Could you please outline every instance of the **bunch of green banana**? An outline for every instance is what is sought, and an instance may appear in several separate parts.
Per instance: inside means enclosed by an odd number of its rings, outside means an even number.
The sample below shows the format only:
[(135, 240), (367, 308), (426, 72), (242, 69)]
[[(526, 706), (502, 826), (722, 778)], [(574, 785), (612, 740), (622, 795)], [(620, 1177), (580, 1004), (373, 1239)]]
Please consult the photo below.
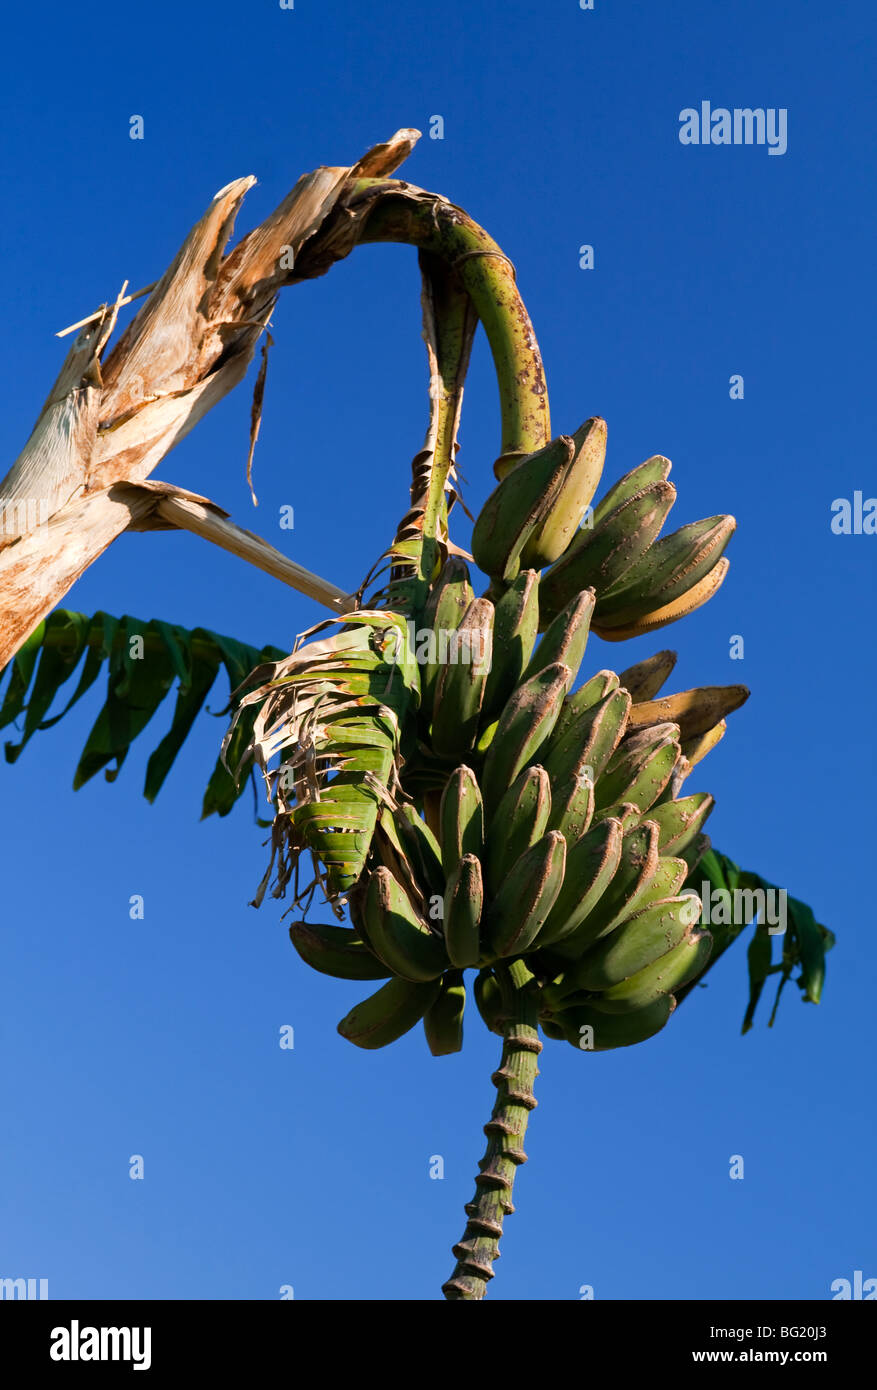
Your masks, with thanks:
[[(621, 675), (602, 670), (570, 694), (583, 657), (595, 604), (591, 588), (576, 594), (536, 641), (540, 584), (534, 571), (522, 570), (498, 601), (470, 599), (455, 630), (484, 633), (502, 617), (504, 640), (489, 669), (480, 663), (440, 668), (429, 713), (421, 713), (436, 768), (445, 765), (429, 824), (409, 800), (383, 809), (364, 878), (349, 898), (353, 929), (294, 927), (296, 949), (319, 969), (347, 978), (391, 978), (392, 990), (383, 986), (340, 1024), (342, 1034), (362, 1046), (379, 1047), (422, 1021), (428, 1044), (435, 1056), (457, 1052), (462, 1045), (466, 969), (475, 970), (474, 1002), (489, 1027), (502, 1030), (502, 998), (497, 973), (503, 962), (526, 956), (542, 982), (542, 1019), (547, 1036), (579, 1044), (587, 1027), (595, 1050), (631, 1044), (655, 1033), (671, 1015), (674, 991), (703, 969), (710, 937), (693, 929), (700, 902), (680, 892), (691, 867), (709, 844), (701, 831), (714, 803), (706, 793), (677, 798), (673, 783), (717, 741), (716, 729), (746, 695), (742, 688), (708, 688), (657, 699), (676, 657), (663, 651)], [(468, 584), (465, 568), (454, 562), (453, 584)]]
[(545, 574), (543, 586), (543, 609), (546, 616), (562, 607), (569, 593), (587, 585), (594, 588), (602, 604), (603, 596), (620, 587), (626, 575), (641, 561), (658, 535), (675, 500), (676, 490), (669, 482), (657, 480), (626, 497), (602, 520), (580, 530), (564, 554)]
[(590, 503), (602, 472), (606, 438), (605, 422), (597, 418), (588, 421), (573, 437), (561, 435), (544, 448), (519, 460), (504, 476), (475, 521), (472, 544), (475, 560), (500, 588), (512, 582), (522, 569), (547, 567), (540, 589), (540, 626), (548, 625), (575, 595), (590, 587), (595, 593), (594, 629), (606, 640), (619, 640), (660, 628), (700, 606), (719, 589), (729, 566), (722, 555), (736, 524), (733, 517), (719, 516), (690, 524), (659, 539), (677, 492), (668, 480), (671, 464), (664, 456), (654, 456), (619, 480), (591, 512)]
[(635, 1044), (654, 1034), (666, 1023), (675, 1005), (675, 993), (704, 970), (713, 944), (710, 934), (693, 926), (702, 909), (697, 895), (664, 897), (639, 908), (593, 945), (559, 979), (543, 990), (543, 1021), (560, 1030), (565, 1039), (586, 1050), (601, 1050)]
[(473, 556), (492, 581), (484, 597), (475, 597), (469, 568), (457, 554), (447, 557), (432, 580), (416, 633), (421, 699), (413, 720), (402, 731), (398, 786), (385, 792), (364, 872), (348, 896), (351, 927), (295, 924), (290, 934), (300, 955), (318, 970), (346, 979), (387, 981), (343, 1020), (338, 1031), (361, 1047), (381, 1047), (422, 1022), (429, 1049), (444, 1056), (462, 1047), (466, 970), (474, 971), (474, 1003), (489, 1029), (503, 1032), (503, 966), (524, 956), (541, 990), (541, 1020), (547, 1036), (598, 1051), (639, 1042), (663, 1028), (675, 1006), (675, 993), (702, 971), (710, 950), (709, 933), (697, 930), (701, 903), (682, 888), (709, 842), (702, 830), (714, 804), (709, 794), (680, 795), (683, 781), (724, 734), (726, 717), (748, 696), (744, 686), (704, 687), (662, 697), (659, 692), (675, 667), (676, 653), (664, 650), (619, 673), (604, 669), (577, 684), (591, 629), (612, 640), (663, 625), (720, 582), (733, 518), (712, 518), (658, 539), (675, 497), (668, 460), (657, 455), (621, 479), (591, 512), (605, 453), (606, 423), (597, 418), (507, 467), (473, 527)]
[(596, 629), (605, 640), (622, 640), (656, 630), (696, 610), (717, 592), (727, 574), (729, 563), (722, 554), (736, 527), (735, 518), (728, 516), (718, 516), (688, 525), (652, 544), (616, 585), (600, 594)]

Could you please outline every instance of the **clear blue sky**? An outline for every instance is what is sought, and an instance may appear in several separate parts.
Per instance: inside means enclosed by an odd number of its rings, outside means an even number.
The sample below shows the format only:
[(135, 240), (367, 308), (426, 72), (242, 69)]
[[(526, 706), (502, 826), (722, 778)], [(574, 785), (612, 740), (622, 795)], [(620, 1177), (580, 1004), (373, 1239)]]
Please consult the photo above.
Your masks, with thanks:
[[(425, 131), (402, 175), (467, 207), (511, 255), (544, 352), (555, 429), (570, 431), (595, 412), (609, 420), (608, 482), (656, 451), (673, 459), (678, 523), (729, 510), (739, 518), (727, 583), (710, 606), (651, 641), (589, 645), (585, 666), (626, 665), (665, 644), (681, 651), (673, 687), (746, 681), (753, 697), (691, 784), (717, 795), (710, 833), (725, 852), (806, 900), (838, 936), (819, 1009), (787, 990), (776, 1027), (739, 1035), (746, 994), (745, 946), (739, 944), (652, 1043), (595, 1057), (549, 1041), (492, 1298), (576, 1299), (585, 1283), (601, 1298), (828, 1298), (834, 1278), (877, 1275), (873, 1194), (874, 807), (875, 537), (832, 534), (831, 501), (874, 492), (874, 14), (866, 4), (765, 0), (610, 3), (455, 0), (421, 10), (396, 0), (152, 6), (135, 11), (100, 1), (86, 11), (56, 4), (8, 13), (3, 44), (3, 469), (19, 452), (64, 355), (54, 332), (116, 294), (159, 276), (218, 187), (256, 173), (237, 231), (261, 221), (305, 170), (352, 160), (402, 125)], [(335, 1023), (366, 989), (315, 975), (294, 955), (278, 905), (247, 907), (266, 861), (248, 797), (224, 821), (197, 817), (223, 723), (204, 716), (154, 807), (140, 797), (146, 758), (171, 716), (164, 708), (116, 782), (69, 790), (77, 756), (100, 702), (96, 694), (1, 773), (3, 857), (0, 1276), (48, 1277), (51, 1297), (274, 1299), (285, 1283), (301, 1298), (434, 1298), (450, 1271), (490, 1108), (498, 1045), (473, 1012), (462, 1055), (433, 1060), (418, 1029), (384, 1052), (362, 1053), (337, 1036)], [(280, 300), (255, 477), (260, 506), (254, 514), (245, 483), (249, 386), (226, 398), (155, 474), (209, 495), (304, 564), (352, 589), (386, 543), (407, 502), (408, 463), (421, 444), (427, 409), (414, 252), (373, 246)], [(191, 536), (123, 536), (68, 595), (68, 607), (159, 617), (282, 646), (321, 615), (315, 606)], [(679, 111), (700, 105), (788, 109), (788, 152), (679, 144)], [(460, 460), (474, 511), (489, 493), (498, 439), (497, 397), (485, 344), (479, 337), (465, 401)], [(281, 504), (295, 508), (294, 533), (278, 529)], [(129, 1180), (130, 1155), (144, 1155), (145, 1180)], [(730, 1155), (744, 1156), (745, 1180), (729, 1180)], [(132, 893), (145, 897), (144, 921), (127, 916)], [(131, 115), (144, 116), (145, 140), (129, 139)], [(595, 247), (595, 269), (578, 268), (583, 243)], [(745, 637), (744, 660), (729, 659), (731, 635)], [(431, 116), (444, 117), (444, 140), (427, 138)], [(429, 1180), (432, 1154), (444, 1156), (444, 1180)], [(295, 1027), (294, 1051), (277, 1046), (284, 1024)], [(728, 398), (734, 373), (745, 377), (744, 400)]]

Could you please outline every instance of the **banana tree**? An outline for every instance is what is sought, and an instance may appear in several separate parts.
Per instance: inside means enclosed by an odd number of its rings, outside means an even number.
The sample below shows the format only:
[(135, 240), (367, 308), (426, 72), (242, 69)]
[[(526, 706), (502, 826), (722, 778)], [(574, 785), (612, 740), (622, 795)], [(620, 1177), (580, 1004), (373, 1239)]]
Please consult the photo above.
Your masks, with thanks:
[[(677, 658), (667, 649), (621, 671), (580, 672), (590, 631), (613, 642), (660, 630), (706, 602), (726, 577), (733, 517), (712, 517), (661, 535), (676, 494), (661, 454), (622, 475), (595, 503), (606, 455), (607, 424), (595, 416), (569, 434), (552, 434), (542, 357), (509, 260), (489, 235), (449, 200), (389, 177), (418, 137), (406, 129), (350, 166), (308, 174), (268, 220), (224, 255), (234, 213), (250, 180), (222, 189), (118, 342), (106, 351), (124, 295), (86, 319), (27, 445), (0, 487), (7, 524), (0, 549), (0, 657), (6, 668), (0, 725), (22, 724), (5, 757), (14, 762), (32, 736), (64, 716), (106, 671), (106, 696), (74, 772), (77, 787), (103, 769), (109, 781), (176, 682), (172, 723), (149, 757), (144, 795), (155, 798), (222, 668), (228, 677), (230, 723), (204, 796), (203, 814), (228, 814), (252, 777), (263, 786), (272, 856), (253, 900), (288, 897), (297, 913), (289, 934), (301, 959), (319, 972), (378, 985), (337, 1027), (355, 1045), (374, 1050), (421, 1024), (434, 1056), (460, 1051), (468, 987), (483, 1023), (503, 1040), (487, 1139), (445, 1297), (483, 1298), (512, 1196), (544, 1037), (592, 1053), (647, 1042), (748, 926), (750, 995), (743, 1026), (747, 1031), (768, 975), (779, 975), (777, 998), (795, 971), (805, 1000), (819, 1002), (830, 935), (805, 905), (712, 848), (702, 829), (714, 804), (708, 793), (682, 794), (687, 777), (725, 733), (727, 717), (749, 696), (744, 686), (706, 687), (661, 696)], [(305, 570), (235, 523), (212, 501), (147, 475), (210, 405), (242, 378), (282, 286), (321, 276), (362, 242), (397, 242), (418, 247), (430, 406), (425, 442), (413, 459), (408, 504), (389, 545), (355, 594)], [(121, 531), (183, 527), (306, 593), (332, 614), (300, 637), (291, 653), (156, 619), (84, 615), (56, 606), (78, 576)], [(478, 322), (487, 334), (499, 386), (501, 435), (494, 490), (474, 523), (471, 555), (450, 537), (462, 501), (455, 463), (464, 378)], [(254, 399), (250, 456), (258, 431), (267, 357), (265, 348)], [(788, 907), (780, 927), (767, 910), (772, 897)], [(56, 713), (56, 696), (79, 670), (76, 686)], [(308, 920), (316, 898), (331, 921)], [(472, 585), (476, 566), (486, 576), (480, 596)]]

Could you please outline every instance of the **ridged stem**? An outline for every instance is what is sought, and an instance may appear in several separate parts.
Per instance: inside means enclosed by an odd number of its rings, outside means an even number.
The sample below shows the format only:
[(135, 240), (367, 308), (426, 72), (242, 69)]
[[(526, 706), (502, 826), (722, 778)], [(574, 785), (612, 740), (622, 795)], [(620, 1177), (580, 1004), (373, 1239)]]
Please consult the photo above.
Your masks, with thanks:
[(484, 327), (492, 354), (499, 387), (502, 431), (501, 452), (493, 468), (500, 478), (518, 457), (543, 447), (550, 439), (550, 418), (545, 374), (535, 333), (515, 281), (515, 269), (496, 242), (465, 211), (441, 198), (400, 184), (400, 193), (394, 196), (392, 180), (359, 180), (348, 203), (354, 207), (358, 197), (374, 197), (375, 205), (359, 238), (363, 242), (399, 242), (412, 244), (437, 255), (456, 269)]
[(468, 1219), (462, 1239), (453, 1248), (457, 1263), (451, 1277), (442, 1287), (446, 1299), (476, 1301), (483, 1298), (497, 1258), (504, 1217), (515, 1210), (511, 1199), (516, 1169), (527, 1160), (523, 1144), (530, 1112), (537, 1105), (533, 1091), (542, 1044), (538, 1036), (538, 992), (533, 977), (522, 960), (496, 970), (503, 993), (504, 1009), (503, 1047), (500, 1067), (491, 1078), (498, 1092), (492, 1115), (484, 1130), (488, 1137), (486, 1152), (479, 1165), (474, 1199), (465, 1206)]
[(457, 275), (439, 258), (421, 250), (420, 257), (423, 286), (424, 335), (430, 356), (430, 420), (426, 443), (413, 461), (411, 507), (397, 528), (396, 543), (412, 541), (419, 546), (419, 558), (415, 565), (401, 565), (392, 600), (409, 595), (408, 609), (417, 613), (424, 603), (439, 560), (439, 537), (447, 532), (446, 481), (453, 466), (462, 395), (477, 318), (475, 310)]

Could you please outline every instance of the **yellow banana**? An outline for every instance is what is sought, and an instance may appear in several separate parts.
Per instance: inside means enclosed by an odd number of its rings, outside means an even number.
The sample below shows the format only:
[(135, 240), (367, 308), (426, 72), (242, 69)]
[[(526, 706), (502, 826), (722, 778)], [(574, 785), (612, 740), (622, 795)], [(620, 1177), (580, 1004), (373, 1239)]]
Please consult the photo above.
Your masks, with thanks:
[(665, 649), (619, 673), (618, 683), (629, 692), (635, 704), (652, 699), (673, 671), (677, 660), (677, 652)]
[(722, 720), (745, 703), (750, 693), (747, 687), (741, 685), (700, 687), (636, 704), (631, 709), (628, 720), (628, 728), (634, 729), (669, 721), (678, 725), (682, 740), (691, 740), (707, 734)]

